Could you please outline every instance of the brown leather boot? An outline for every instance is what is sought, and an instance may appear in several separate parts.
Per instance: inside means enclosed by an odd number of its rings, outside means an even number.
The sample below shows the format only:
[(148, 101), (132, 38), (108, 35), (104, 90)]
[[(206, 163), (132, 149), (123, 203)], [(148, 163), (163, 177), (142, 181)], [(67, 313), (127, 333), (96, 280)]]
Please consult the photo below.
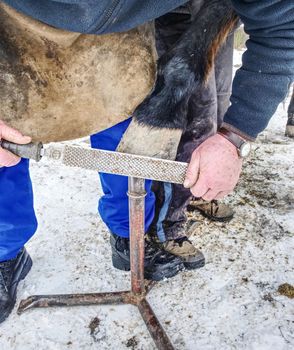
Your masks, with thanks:
[(156, 230), (150, 228), (149, 231), (146, 235), (146, 239), (152, 244), (158, 247), (164, 251), (180, 259), (186, 269), (195, 269), (203, 267), (205, 264), (205, 258), (202, 252), (194, 246), (192, 242), (185, 236), (173, 239), (167, 240), (164, 242), (160, 242), (157, 235)]
[(188, 204), (187, 210), (190, 212), (197, 210), (204, 216), (212, 220), (216, 221), (225, 222), (230, 221), (233, 217), (234, 213), (232, 209), (227, 205), (216, 200), (209, 201), (205, 201), (201, 199), (193, 198), (189, 205)]
[(289, 113), (288, 115), (288, 119), (285, 132), (285, 136), (287, 136), (291, 138), (294, 138), (294, 113)]
[(180, 257), (183, 263), (185, 268), (190, 270), (200, 268), (205, 265), (205, 258), (202, 252), (195, 247), (190, 240), (186, 237), (176, 239), (167, 241), (162, 243), (162, 247), (165, 251), (170, 253), (175, 256)]

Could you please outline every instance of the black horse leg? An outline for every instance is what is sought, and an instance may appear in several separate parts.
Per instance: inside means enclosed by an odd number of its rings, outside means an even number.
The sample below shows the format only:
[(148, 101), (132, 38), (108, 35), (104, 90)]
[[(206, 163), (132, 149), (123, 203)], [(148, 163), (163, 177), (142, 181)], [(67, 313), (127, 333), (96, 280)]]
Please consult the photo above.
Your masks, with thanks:
[(207, 81), (216, 53), (229, 32), (235, 25), (237, 18), (232, 9), (230, 0), (206, 0), (188, 29), (168, 52), (159, 58), (156, 83), (151, 93), (136, 109), (133, 115), (133, 121), (123, 138), (118, 150), (124, 152), (141, 154), (171, 159), (175, 157), (178, 144), (182, 132), (186, 126), (188, 102), (192, 93)]

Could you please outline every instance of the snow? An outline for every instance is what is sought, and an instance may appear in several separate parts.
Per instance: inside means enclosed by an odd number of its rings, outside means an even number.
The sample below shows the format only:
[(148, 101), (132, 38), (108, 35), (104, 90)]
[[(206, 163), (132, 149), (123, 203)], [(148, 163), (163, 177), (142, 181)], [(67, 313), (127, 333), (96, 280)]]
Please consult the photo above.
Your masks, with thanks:
[[(229, 223), (215, 223), (203, 218), (198, 213), (189, 218), (194, 221), (190, 229), (192, 241), (203, 250), (207, 260), (206, 266), (199, 270), (181, 272), (174, 278), (160, 282), (151, 291), (148, 298), (176, 349), (204, 349), (289, 350), (294, 348), (294, 301), (277, 293), (278, 286), (286, 282), (294, 284), (293, 258), (294, 208), (293, 162), (294, 158), (293, 140), (284, 137), (287, 103), (280, 105), (267, 130), (262, 133), (254, 147), (253, 156), (246, 162), (240, 182), (234, 194), (225, 199), (235, 208), (235, 218)], [(130, 274), (113, 269), (111, 263), (107, 229), (97, 215), (97, 202), (101, 192), (97, 173), (53, 165), (42, 159), (42, 163), (31, 163), (31, 173), (34, 185), (36, 211), (39, 223), (38, 231), (27, 246), (35, 264), (27, 278), (19, 284), (17, 304), (22, 299), (34, 294), (86, 292), (100, 292), (130, 289)], [(31, 350), (102, 349), (156, 349), (136, 308), (131, 306), (90, 306), (88, 307), (35, 309), (18, 316), (15, 309), (9, 319), (0, 325), (0, 349)], [(241, 53), (236, 50), (234, 67), (239, 68)], [(96, 317), (97, 327), (91, 332), (89, 325)]]

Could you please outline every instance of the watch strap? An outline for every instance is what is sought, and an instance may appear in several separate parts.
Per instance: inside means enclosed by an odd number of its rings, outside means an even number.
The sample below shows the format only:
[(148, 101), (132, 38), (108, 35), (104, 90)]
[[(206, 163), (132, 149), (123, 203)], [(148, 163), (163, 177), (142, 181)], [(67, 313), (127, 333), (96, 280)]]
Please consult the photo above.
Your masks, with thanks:
[(235, 133), (229, 130), (222, 127), (218, 130), (219, 135), (220, 134), (233, 144), (239, 151), (241, 147), (246, 141), (241, 137)]

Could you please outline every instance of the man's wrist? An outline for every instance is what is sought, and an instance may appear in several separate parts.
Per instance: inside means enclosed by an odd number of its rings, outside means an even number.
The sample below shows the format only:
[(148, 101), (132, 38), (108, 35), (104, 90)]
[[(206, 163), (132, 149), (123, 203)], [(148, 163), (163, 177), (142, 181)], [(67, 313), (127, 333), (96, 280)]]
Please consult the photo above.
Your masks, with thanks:
[(219, 134), (225, 138), (235, 146), (237, 150), (238, 154), (240, 158), (245, 158), (249, 156), (251, 150), (251, 146), (249, 142), (245, 139), (236, 133), (223, 127), (222, 127), (218, 130), (218, 134)]

